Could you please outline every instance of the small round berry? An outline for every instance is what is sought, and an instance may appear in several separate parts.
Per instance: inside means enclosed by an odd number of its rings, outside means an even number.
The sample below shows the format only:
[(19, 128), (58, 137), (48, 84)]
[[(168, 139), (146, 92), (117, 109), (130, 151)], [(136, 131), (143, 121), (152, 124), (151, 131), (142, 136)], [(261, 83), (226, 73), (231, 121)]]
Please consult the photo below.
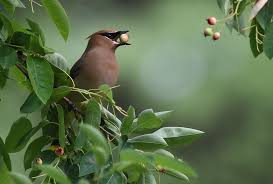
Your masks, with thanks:
[(43, 162), (41, 158), (37, 158), (36, 160), (36, 164), (41, 165), (43, 164)]
[(55, 154), (58, 156), (62, 156), (64, 153), (64, 149), (61, 147), (57, 147), (55, 150)]
[(207, 23), (210, 25), (216, 25), (217, 21), (218, 20), (214, 17), (211, 17), (207, 18)]
[(210, 36), (214, 35), (213, 34), (213, 32), (212, 28), (208, 28), (210, 27), (206, 28), (205, 28), (204, 32), (203, 32), (205, 37)]
[(119, 39), (121, 39), (119, 40), (123, 43), (127, 43), (129, 39), (129, 38), (128, 34), (121, 34)]
[(215, 32), (212, 36), (212, 37), (214, 41), (219, 40), (221, 35), (220, 32)]
[(165, 173), (166, 171), (166, 169), (162, 168), (161, 167), (158, 171), (161, 173)]

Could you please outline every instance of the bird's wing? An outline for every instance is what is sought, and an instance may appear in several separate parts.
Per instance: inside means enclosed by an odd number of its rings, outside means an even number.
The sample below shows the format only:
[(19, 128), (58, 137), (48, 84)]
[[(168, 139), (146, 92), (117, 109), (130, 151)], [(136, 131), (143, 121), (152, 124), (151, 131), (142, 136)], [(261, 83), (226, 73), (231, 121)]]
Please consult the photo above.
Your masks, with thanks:
[(79, 75), (81, 66), (83, 62), (83, 60), (81, 57), (72, 67), (70, 70), (70, 75), (72, 79), (74, 79)]

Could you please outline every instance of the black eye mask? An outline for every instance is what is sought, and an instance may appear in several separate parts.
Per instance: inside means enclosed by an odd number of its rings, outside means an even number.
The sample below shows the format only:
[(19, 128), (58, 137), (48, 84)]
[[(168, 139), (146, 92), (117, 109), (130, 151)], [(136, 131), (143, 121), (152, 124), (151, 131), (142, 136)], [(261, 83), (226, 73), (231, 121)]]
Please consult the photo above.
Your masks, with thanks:
[(121, 34), (124, 34), (128, 32), (129, 31), (119, 31), (115, 32), (109, 32), (101, 33), (100, 35), (104, 36), (110, 39), (115, 41), (119, 38)]

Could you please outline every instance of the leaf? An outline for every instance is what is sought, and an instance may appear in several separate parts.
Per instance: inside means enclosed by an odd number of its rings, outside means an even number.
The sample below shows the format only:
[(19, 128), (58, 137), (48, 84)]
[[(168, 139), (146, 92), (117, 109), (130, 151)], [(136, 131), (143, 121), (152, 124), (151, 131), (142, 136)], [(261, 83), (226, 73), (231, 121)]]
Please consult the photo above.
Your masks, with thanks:
[(3, 69), (0, 64), (0, 89), (4, 88), (4, 87), (6, 83), (9, 70), (7, 69)]
[(107, 155), (109, 155), (109, 148), (108, 144), (106, 140), (100, 131), (96, 128), (90, 125), (85, 124), (81, 124), (80, 127), (81, 131), (86, 135), (88, 139), (92, 144), (92, 145), (96, 147), (100, 147), (103, 148)]
[(112, 123), (117, 127), (119, 128), (121, 126), (122, 122), (114, 115), (105, 108), (101, 106), (102, 109), (101, 110), (102, 115), (103, 119), (104, 119), (108, 120)]
[(172, 158), (175, 158), (173, 154), (168, 151), (167, 151), (163, 149), (158, 149), (160, 150), (156, 150), (154, 153), (160, 154), (163, 155), (168, 156)]
[(50, 65), (45, 59), (37, 57), (32, 56), (28, 56), (27, 59), (27, 68), (29, 75), (31, 83), (35, 92), (41, 101), (45, 104), (47, 102), (51, 95), (53, 90), (54, 76), (53, 72)]
[(8, 184), (12, 183), (11, 180), (8, 169), (7, 168), (4, 161), (3, 160), (1, 156), (0, 157), (0, 172), (1, 184)]
[(255, 18), (259, 24), (262, 28), (264, 31), (269, 24), (270, 24), (272, 16), (273, 16), (273, 10), (272, 12), (273, 5), (273, 1), (270, 1), (260, 10)]
[(168, 175), (184, 181), (189, 181), (189, 178), (184, 174), (175, 170), (169, 168), (169, 169), (165, 171), (165, 175), (166, 173)]
[(93, 145), (92, 150), (95, 156), (96, 162), (98, 166), (103, 167), (106, 162), (107, 162), (108, 156), (104, 149), (102, 147), (94, 146)]
[(42, 44), (43, 45), (45, 45), (45, 37), (43, 32), (41, 28), (38, 23), (35, 22), (29, 19), (26, 19), (30, 28), (32, 32), (36, 34), (37, 36), (41, 38)]
[(128, 142), (130, 143), (136, 148), (141, 149), (145, 149), (152, 150), (162, 148), (168, 146), (168, 145), (165, 140), (161, 137), (156, 135), (150, 134), (144, 134), (146, 135), (142, 135), (129, 139)]
[(43, 136), (36, 139), (32, 142), (29, 145), (26, 150), (24, 157), (24, 166), (25, 170), (29, 169), (30, 168), (33, 161), (41, 152), (42, 148), (46, 145), (50, 143), (50, 138), (48, 137)]
[(29, 178), (24, 175), (23, 175), (19, 173), (11, 172), (10, 175), (13, 180), (15, 184), (32, 184), (32, 183)]
[(123, 120), (123, 122), (121, 126), (121, 131), (122, 135), (126, 135), (130, 133), (132, 128), (133, 121), (135, 118), (135, 111), (134, 107), (131, 106), (129, 107), (127, 112), (128, 116), (126, 116)]
[(78, 184), (89, 184), (89, 182), (87, 180), (83, 179), (81, 179)]
[(105, 96), (106, 94), (106, 98), (107, 96), (109, 100), (113, 100), (113, 94), (111, 89), (109, 85), (104, 84), (99, 86), (99, 89)]
[(61, 54), (57, 53), (50, 53), (52, 54), (47, 54), (45, 57), (47, 60), (48, 61), (56, 67), (65, 72), (68, 73), (70, 72), (70, 69), (67, 61)]
[(263, 39), (262, 35), (264, 35), (264, 31), (261, 27), (260, 24), (255, 20), (257, 19), (253, 19), (251, 25), (252, 28), (251, 29), (249, 36), (251, 50), (254, 57), (256, 57), (262, 53), (263, 51)]
[(101, 112), (100, 105), (94, 100), (89, 100), (86, 106), (85, 114), (84, 119), (84, 123), (91, 125), (97, 128), (98, 128), (101, 122)]
[(32, 87), (29, 80), (28, 79), (16, 66), (14, 66), (10, 68), (9, 73), (10, 77), (16, 80), (18, 84), (18, 86), (24, 89), (26, 89), (30, 91), (32, 91)]
[(140, 178), (138, 182), (136, 183), (139, 184), (156, 184), (156, 181), (154, 176), (152, 172), (147, 170), (148, 171), (146, 171), (143, 173), (142, 173)]
[(162, 125), (162, 121), (156, 116), (152, 109), (148, 109), (143, 111), (139, 114), (138, 119), (136, 119), (136, 127), (134, 127), (134, 130), (139, 131), (145, 129), (153, 129), (158, 128)]
[(164, 127), (151, 134), (156, 135), (162, 138), (166, 141), (169, 146), (178, 145), (184, 145), (189, 144), (201, 136), (204, 132), (197, 130), (188, 128), (178, 127)]
[(13, 28), (10, 20), (6, 16), (1, 13), (0, 14), (0, 19), (1, 19), (3, 23), (3, 28), (1, 28), (7, 32), (7, 36), (6, 34), (4, 39), (8, 39), (7, 38), (12, 36), (13, 32)]
[(99, 180), (98, 184), (126, 184), (121, 174), (119, 173), (113, 173), (113, 174), (104, 178), (100, 181)]
[(163, 122), (167, 120), (170, 116), (170, 114), (174, 111), (163, 111), (161, 112), (157, 112), (155, 113), (156, 117), (157, 117)]
[(24, 4), (19, 0), (6, 0), (14, 6), (14, 7), (25, 8)]
[(42, 104), (42, 103), (35, 93), (33, 91), (27, 98), (26, 100), (20, 108), (20, 112), (23, 113), (30, 113), (34, 112), (40, 108)]
[(67, 40), (69, 33), (69, 21), (66, 13), (64, 9), (58, 0), (42, 0), (42, 3), (45, 8), (46, 8), (47, 12), (55, 24), (58, 29), (64, 40)]
[(51, 165), (37, 165), (37, 168), (41, 170), (44, 173), (51, 177), (59, 183), (66, 184), (71, 184), (71, 183), (66, 175), (58, 168), (56, 168)]
[(97, 170), (97, 166), (96, 161), (94, 157), (94, 154), (91, 152), (89, 152), (85, 154), (81, 159), (79, 164), (80, 168), (79, 177), (82, 177), (96, 172)]
[(225, 15), (227, 15), (231, 5), (230, 0), (217, 0), (218, 5), (220, 9), (224, 12)]
[(168, 170), (173, 171), (179, 172), (187, 176), (188, 177), (197, 177), (197, 175), (195, 171), (189, 166), (184, 162), (181, 160), (175, 159), (168, 156), (166, 156), (158, 154), (146, 153), (146, 156), (149, 157), (154, 158), (152, 159), (151, 159), (154, 165), (158, 167), (159, 165), (162, 169), (163, 168), (168, 171)]
[(20, 145), (20, 142), (24, 137), (26, 135), (31, 131), (32, 127), (31, 123), (27, 118), (23, 117), (22, 117), (15, 121), (11, 127), (10, 131), (5, 141), (5, 145), (7, 152), (12, 153), (20, 151), (22, 149), (22, 145)]
[(51, 63), (50, 63), (54, 73), (54, 86), (57, 87), (64, 86), (75, 87), (75, 86), (73, 79), (69, 76), (70, 75), (61, 69), (57, 67)]
[(263, 43), (263, 49), (266, 55), (269, 59), (272, 59), (273, 57), (273, 22), (271, 22), (266, 28)]
[(3, 69), (7, 69), (16, 64), (18, 60), (17, 57), (16, 51), (12, 48), (5, 46), (1, 46), (0, 49), (0, 65), (1, 65)]
[(63, 109), (61, 105), (57, 104), (58, 119), (59, 123), (59, 142), (61, 147), (64, 148), (65, 148), (65, 132), (64, 117), (64, 113)]
[(256, 1), (256, 2), (252, 8), (251, 12), (250, 13), (250, 18), (248, 19), (252, 20), (255, 16), (256, 18), (256, 16), (263, 7), (264, 7), (268, 0), (260, 0)]
[(9, 170), (11, 171), (12, 167), (11, 166), (11, 162), (8, 152), (6, 151), (4, 143), (1, 137), (0, 138), (0, 160), (2, 156), (4, 162), (8, 169)]
[(58, 102), (66, 96), (71, 92), (71, 89), (69, 87), (65, 86), (61, 86), (57, 88), (55, 88), (54, 87), (53, 92), (51, 97), (49, 101), (52, 102), (53, 102), (53, 101), (57, 103)]

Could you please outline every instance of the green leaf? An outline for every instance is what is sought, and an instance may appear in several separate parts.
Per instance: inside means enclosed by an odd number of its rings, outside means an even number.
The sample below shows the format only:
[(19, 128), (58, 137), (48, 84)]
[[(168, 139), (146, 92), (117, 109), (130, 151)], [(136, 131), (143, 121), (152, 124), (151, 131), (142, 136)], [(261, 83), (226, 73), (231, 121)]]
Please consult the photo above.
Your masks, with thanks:
[(166, 173), (168, 175), (184, 181), (189, 181), (189, 178), (184, 174), (175, 170), (169, 168), (169, 169), (165, 171), (165, 175)]
[(154, 165), (157, 167), (163, 168), (168, 171), (168, 170), (174, 172), (174, 171), (179, 172), (187, 176), (188, 177), (197, 177), (197, 175), (195, 171), (189, 166), (184, 162), (181, 160), (175, 159), (168, 156), (166, 156), (158, 154), (146, 153), (145, 155), (148, 157), (154, 158), (152, 159), (151, 159)]
[(167, 151), (163, 149), (159, 149), (154, 152), (155, 153), (163, 155), (168, 156), (172, 158), (175, 158), (173, 154), (168, 151)]
[(173, 111), (163, 111), (161, 112), (157, 112), (155, 113), (156, 117), (157, 117), (163, 122), (167, 120), (170, 116)]
[(256, 18), (257, 22), (259, 23), (263, 30), (265, 30), (268, 25), (269, 24), (270, 24), (272, 16), (273, 16), (273, 12), (272, 10), (273, 6), (273, 2), (272, 1), (268, 1), (258, 13), (255, 18)]
[(123, 120), (123, 122), (121, 126), (121, 131), (122, 135), (126, 135), (130, 133), (132, 128), (133, 121), (135, 118), (135, 111), (134, 107), (131, 106), (129, 107), (127, 112), (128, 116), (126, 116)]
[(106, 94), (106, 98), (107, 96), (109, 100), (113, 100), (113, 94), (111, 89), (109, 85), (104, 84), (100, 86), (99, 85), (99, 89), (105, 96)]
[(107, 162), (108, 156), (104, 149), (102, 147), (94, 146), (92, 148), (93, 153), (94, 153), (97, 165), (101, 167), (104, 166), (105, 163)]
[(45, 45), (45, 37), (43, 32), (41, 28), (38, 23), (35, 22), (29, 19), (26, 19), (30, 28), (32, 32), (36, 34), (37, 36), (41, 38), (42, 44), (43, 45)]
[(7, 152), (12, 153), (20, 151), (22, 149), (22, 145), (20, 143), (21, 140), (31, 131), (32, 127), (31, 123), (27, 118), (23, 117), (22, 117), (15, 121), (11, 127), (10, 131), (5, 141), (5, 145)]
[(153, 134), (144, 134), (146, 135), (142, 135), (129, 139), (128, 142), (132, 144), (135, 148), (139, 149), (152, 150), (167, 147), (165, 146), (169, 146), (168, 145), (165, 140), (161, 137)]
[(64, 113), (63, 109), (61, 105), (57, 104), (58, 119), (59, 123), (59, 142), (61, 147), (64, 148), (65, 148), (65, 132), (64, 117)]
[(51, 95), (53, 90), (54, 76), (53, 72), (49, 63), (45, 59), (37, 57), (32, 56), (28, 56), (27, 59), (27, 68), (29, 75), (31, 83), (35, 92), (41, 101), (45, 104), (47, 102)]
[(98, 184), (126, 184), (124, 180), (124, 179), (120, 173), (113, 173), (112, 175), (108, 176), (107, 176), (98, 182)]
[(10, 0), (0, 0), (0, 3), (3, 4), (3, 5), (5, 9), (9, 14), (13, 15), (15, 8), (15, 6), (8, 1)]
[(102, 147), (107, 154), (108, 156), (109, 154), (109, 147), (107, 142), (102, 133), (96, 128), (90, 125), (85, 124), (81, 124), (80, 127), (81, 131), (85, 134), (90, 142), (91, 142), (93, 146), (98, 147)]
[(32, 90), (32, 87), (29, 80), (28, 79), (16, 66), (14, 66), (10, 68), (9, 73), (10, 77), (16, 80), (18, 84), (18, 86), (24, 89), (26, 89), (30, 91)]
[(46, 8), (47, 12), (57, 27), (60, 33), (64, 39), (65, 40), (67, 40), (69, 33), (69, 21), (66, 13), (64, 9), (58, 0), (42, 0), (42, 3), (45, 8)]
[(13, 180), (15, 184), (32, 184), (32, 183), (29, 178), (24, 175), (23, 175), (19, 173), (11, 172), (10, 175)]
[(66, 86), (75, 87), (74, 81), (73, 80), (69, 75), (68, 73), (67, 73), (63, 70), (55, 66), (54, 64), (50, 63), (52, 68), (54, 72), (54, 86), (58, 87), (62, 86)]
[(66, 184), (71, 184), (71, 183), (67, 176), (58, 168), (56, 168), (51, 165), (37, 165), (37, 168), (41, 170), (44, 173), (51, 177), (59, 183)]
[(108, 120), (112, 123), (117, 127), (119, 128), (121, 126), (122, 122), (114, 115), (105, 108), (101, 106), (102, 110), (101, 111), (103, 119), (104, 119)]
[(269, 59), (272, 59), (273, 57), (273, 22), (271, 22), (268, 26), (265, 31), (264, 40), (263, 48), (266, 55)]
[(218, 5), (220, 9), (224, 12), (225, 15), (227, 15), (231, 5), (230, 0), (217, 0)]
[(204, 132), (197, 130), (188, 128), (180, 127), (164, 127), (151, 134), (156, 135), (162, 138), (166, 141), (169, 146), (178, 145), (185, 145), (189, 144), (201, 136)]
[(7, 34), (4, 39), (8, 39), (7, 38), (12, 36), (13, 32), (13, 28), (10, 20), (6, 16), (1, 13), (0, 14), (0, 18), (2, 21), (4, 26), (3, 27), (3, 31), (4, 29), (7, 33)]
[(50, 138), (48, 137), (43, 136), (36, 139), (32, 142), (29, 145), (26, 150), (24, 157), (24, 167), (26, 171), (29, 168), (31, 168), (31, 165), (33, 161), (41, 152), (42, 148), (46, 145), (50, 143)]
[(24, 4), (19, 0), (6, 0), (15, 7), (24, 8), (25, 8)]
[(253, 19), (251, 25), (251, 30), (249, 36), (251, 50), (254, 57), (256, 57), (262, 53), (263, 51), (263, 39), (262, 35), (264, 35), (264, 31), (261, 27), (260, 24), (255, 20), (257, 19)]
[(158, 128), (162, 125), (162, 121), (156, 116), (152, 109), (148, 109), (143, 111), (139, 114), (138, 119), (134, 120), (136, 121), (136, 127), (134, 127), (134, 130), (139, 131), (143, 130), (144, 129), (153, 129)]
[(3, 141), (1, 137), (0, 138), (0, 160), (2, 156), (3, 158), (3, 159), (5, 163), (5, 164), (10, 171), (11, 171), (12, 167), (11, 166), (11, 162), (8, 152), (7, 152)]
[(67, 61), (61, 54), (57, 53), (50, 53), (52, 54), (47, 54), (45, 57), (48, 61), (56, 67), (65, 72), (68, 73), (70, 72), (70, 69)]
[(79, 184), (89, 184), (89, 182), (87, 180), (83, 179), (82, 178), (79, 182)]
[(8, 184), (12, 183), (11, 180), (8, 169), (7, 168), (4, 161), (3, 160), (1, 156), (0, 157), (0, 172), (1, 184)]
[(86, 109), (84, 119), (84, 123), (91, 125), (97, 128), (98, 128), (101, 122), (101, 112), (100, 105), (94, 100), (89, 100), (86, 106)]
[(81, 159), (79, 164), (80, 168), (79, 177), (82, 177), (96, 172), (98, 168), (97, 167), (96, 161), (93, 153), (91, 152), (89, 152), (85, 154)]
[(16, 64), (18, 60), (16, 52), (14, 49), (6, 46), (1, 46), (0, 49), (0, 65), (1, 65), (3, 69), (7, 69)]
[(20, 112), (23, 113), (30, 113), (34, 112), (40, 108), (42, 104), (42, 103), (35, 93), (33, 91), (27, 98), (26, 100), (20, 108)]
[(5, 85), (7, 80), (9, 70), (7, 69), (3, 69), (1, 65), (0, 66), (0, 89), (4, 88)]
[(54, 87), (53, 92), (51, 97), (49, 101), (51, 102), (55, 101), (53, 102), (58, 102), (66, 96), (71, 92), (71, 89), (69, 87), (65, 86), (61, 86), (57, 88), (55, 88)]
[(137, 181), (137, 184), (156, 184), (156, 181), (154, 176), (152, 172), (147, 170), (147, 172), (146, 170), (143, 174), (142, 172), (141, 178), (140, 176), (138, 183)]

